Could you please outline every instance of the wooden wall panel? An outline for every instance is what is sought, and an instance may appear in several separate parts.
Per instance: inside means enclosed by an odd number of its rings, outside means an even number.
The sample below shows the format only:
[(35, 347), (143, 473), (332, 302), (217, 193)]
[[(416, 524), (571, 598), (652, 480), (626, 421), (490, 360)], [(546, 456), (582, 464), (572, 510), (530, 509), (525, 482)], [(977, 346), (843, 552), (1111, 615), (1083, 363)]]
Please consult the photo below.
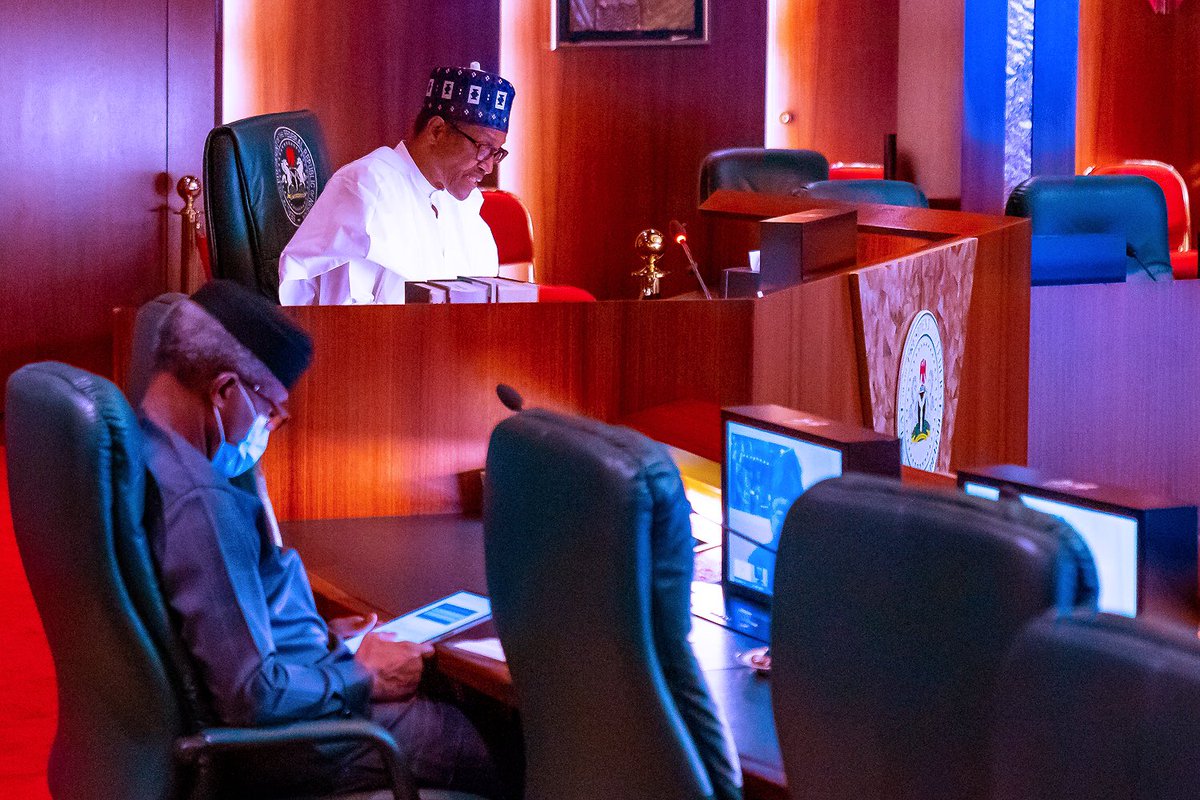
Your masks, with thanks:
[(898, 178), (916, 182), (933, 202), (956, 204), (961, 196), (961, 152), (963, 109), (963, 76), (964, 0), (900, 0), (897, 113)]
[(1080, 172), (1089, 165), (1133, 158), (1158, 159), (1174, 165), (1189, 184), (1194, 227), (1200, 200), (1200, 114), (1196, 113), (1197, 89), (1200, 82), (1200, 3), (1187, 0), (1171, 15), (1154, 15), (1147, 0), (1081, 0), (1078, 87), (1077, 167)]
[(227, 0), (225, 17), (224, 116), (227, 121), (257, 114), (308, 108), (316, 112), (325, 130), (335, 168), (384, 145), (393, 146), (408, 134), (422, 102), (432, 67), (465, 64), (477, 59), (485, 69), (497, 70), (499, 59), (499, 0), (399, 0), (348, 3), (337, 0)]
[[(899, 0), (777, 0), (772, 4), (771, 37), (768, 48), (767, 142), (769, 146), (816, 149), (831, 161), (861, 161), (882, 163), (885, 135), (896, 131)], [(778, 121), (783, 111), (790, 111), (794, 118), (786, 125)]]
[(1160, 284), (1129, 284), (1034, 287), (1032, 294), (1030, 385), (1029, 465), (1058, 476), (1093, 481), (1161, 494), (1200, 504), (1200, 447), (1200, 395), (1194, 389), (1200, 382), (1200, 341), (1194, 333), (1200, 324), (1200, 283), (1192, 280)]
[(184, 171), (194, 171), (199, 161), (195, 148), (214, 118), (215, 3), (211, 0), (63, 0), (57, 3), (6, 3), (4, 24), (0, 25), (0, 50), (4, 55), (0, 93), (0, 171), (5, 185), (0, 194), (0, 395), (10, 372), (27, 361), (55, 358), (108, 375), (112, 350), (111, 308), (139, 303), (164, 290), (166, 262), (178, 253), (168, 248), (169, 207), (179, 207), (173, 185)]
[(547, 0), (503, 0), (504, 38), (503, 72), (514, 82), (517, 92), (510, 135), (512, 155), (503, 167), (499, 182), (525, 199), (534, 218), (538, 280), (579, 285), (604, 298), (632, 298), (637, 287), (629, 274), (637, 265), (630, 247), (637, 232), (649, 226), (665, 231), (671, 217), (686, 222), (698, 220), (698, 168), (703, 157), (715, 148), (762, 145), (765, 89), (766, 0), (711, 1), (709, 45), (549, 48), (549, 12)]

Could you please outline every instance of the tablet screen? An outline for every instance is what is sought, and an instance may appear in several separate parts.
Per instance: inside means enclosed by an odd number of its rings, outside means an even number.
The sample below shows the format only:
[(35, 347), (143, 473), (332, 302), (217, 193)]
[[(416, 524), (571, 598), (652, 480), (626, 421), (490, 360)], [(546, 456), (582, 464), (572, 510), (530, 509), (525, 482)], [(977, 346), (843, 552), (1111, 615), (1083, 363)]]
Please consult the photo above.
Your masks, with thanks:
[[(375, 628), (371, 633), (385, 633), (394, 634), (398, 640), (422, 643), (439, 638), (480, 620), (490, 615), (490, 602), (488, 598), (471, 592), (460, 591), (394, 619)], [(345, 639), (346, 646), (352, 653), (356, 652), (366, 634)]]

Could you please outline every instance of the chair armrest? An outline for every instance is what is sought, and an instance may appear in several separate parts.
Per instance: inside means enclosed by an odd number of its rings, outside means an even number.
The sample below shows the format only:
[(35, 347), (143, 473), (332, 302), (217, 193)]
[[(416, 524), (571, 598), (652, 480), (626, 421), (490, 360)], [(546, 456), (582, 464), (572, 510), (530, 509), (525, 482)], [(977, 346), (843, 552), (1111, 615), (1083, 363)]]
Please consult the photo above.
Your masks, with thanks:
[(255, 728), (207, 728), (193, 735), (181, 738), (176, 742), (175, 751), (176, 757), (186, 764), (194, 764), (205, 756), (218, 753), (244, 751), (279, 745), (309, 743), (314, 744), (356, 740), (365, 742), (377, 751), (388, 774), (395, 800), (419, 800), (410, 773), (404, 762), (395, 739), (386, 729), (371, 721), (347, 719), (307, 721), (278, 726)]

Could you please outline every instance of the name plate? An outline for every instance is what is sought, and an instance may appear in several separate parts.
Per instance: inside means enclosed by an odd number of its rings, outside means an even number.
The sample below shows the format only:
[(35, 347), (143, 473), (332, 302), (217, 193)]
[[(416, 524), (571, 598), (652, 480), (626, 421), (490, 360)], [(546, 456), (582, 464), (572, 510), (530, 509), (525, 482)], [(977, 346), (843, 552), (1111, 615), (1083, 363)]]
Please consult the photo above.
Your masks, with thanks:
[(852, 268), (857, 264), (857, 210), (819, 208), (766, 220), (761, 223), (761, 267), (760, 289), (765, 293), (776, 291), (837, 272)]

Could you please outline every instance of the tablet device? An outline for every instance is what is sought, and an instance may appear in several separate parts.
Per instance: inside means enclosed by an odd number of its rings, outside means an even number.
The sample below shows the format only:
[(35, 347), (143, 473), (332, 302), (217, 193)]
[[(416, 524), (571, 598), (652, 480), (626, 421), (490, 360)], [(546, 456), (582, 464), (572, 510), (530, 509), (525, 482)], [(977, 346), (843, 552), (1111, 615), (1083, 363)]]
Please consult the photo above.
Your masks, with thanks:
[[(490, 602), (488, 598), (468, 591), (459, 591), (376, 627), (371, 633), (386, 633), (395, 634), (398, 640), (419, 643), (427, 642), (444, 636), (490, 616)], [(344, 640), (350, 652), (355, 653), (367, 634), (363, 634)]]

